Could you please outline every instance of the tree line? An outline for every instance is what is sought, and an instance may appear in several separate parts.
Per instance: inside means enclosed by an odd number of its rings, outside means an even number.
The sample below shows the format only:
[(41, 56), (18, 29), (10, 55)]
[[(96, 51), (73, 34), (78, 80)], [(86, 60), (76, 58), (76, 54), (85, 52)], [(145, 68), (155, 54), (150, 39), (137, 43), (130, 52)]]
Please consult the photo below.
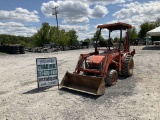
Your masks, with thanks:
[[(74, 29), (67, 31), (64, 29), (56, 29), (58, 28), (54, 26), (50, 26), (49, 23), (43, 22), (39, 30), (33, 35), (31, 37), (17, 36), (5, 34), (0, 34), (0, 43), (3, 44), (20, 44), (25, 46), (26, 47), (38, 47), (42, 46), (46, 43), (53, 43), (59, 46), (63, 46), (61, 47), (67, 46), (71, 46), (71, 47), (79, 43), (77, 33)], [(158, 19), (152, 22), (146, 22), (140, 25), (140, 30), (138, 33), (135, 27), (129, 30), (130, 40), (131, 42), (135, 42), (133, 41), (137, 38), (143, 39), (141, 38), (145, 37), (147, 32), (159, 26), (160, 26), (160, 18), (158, 18)], [(97, 30), (94, 34), (92, 38), (87, 38), (80, 42), (82, 42), (93, 43), (96, 39), (99, 31)], [(114, 38), (114, 40), (116, 43), (119, 39), (119, 37)], [(104, 39), (102, 35), (100, 35), (100, 40), (104, 40)]]
[(73, 29), (69, 31), (63, 30), (65, 29), (57, 30), (57, 27), (53, 26), (50, 26), (49, 23), (45, 23), (47, 22), (43, 23), (42, 24), (39, 30), (35, 34), (30, 37), (17, 36), (4, 34), (0, 34), (0, 43), (3, 44), (21, 44), (25, 46), (26, 47), (44, 47), (42, 46), (46, 43), (53, 43), (59, 46), (63, 46), (61, 47), (68, 46), (72, 46), (76, 43), (78, 42), (78, 37), (76, 31)]
[[(129, 29), (128, 33), (129, 31), (128, 35), (129, 34), (130, 41), (132, 44), (135, 40), (135, 39), (139, 38), (137, 39), (143, 39), (146, 35), (147, 32), (159, 26), (160, 26), (160, 18), (158, 18), (158, 19), (152, 22), (146, 22), (140, 25), (139, 28), (140, 26), (140, 30), (138, 33), (135, 27), (134, 26), (130, 29)], [(91, 39), (86, 39), (86, 41), (94, 41), (96, 38), (98, 34), (98, 30), (97, 30), (94, 35)], [(114, 42), (118, 42), (120, 38), (119, 37), (115, 37), (114, 40)], [(98, 40), (103, 41), (104, 39), (102, 35), (101, 35), (100, 34), (100, 39)], [(152, 37), (153, 40), (157, 38), (158, 37), (154, 38), (156, 37)]]

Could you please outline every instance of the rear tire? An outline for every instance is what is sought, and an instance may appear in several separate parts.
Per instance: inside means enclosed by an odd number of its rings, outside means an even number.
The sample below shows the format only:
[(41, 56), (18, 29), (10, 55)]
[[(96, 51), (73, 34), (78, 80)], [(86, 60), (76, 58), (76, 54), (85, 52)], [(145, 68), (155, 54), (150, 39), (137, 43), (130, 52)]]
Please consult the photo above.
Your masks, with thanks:
[(106, 77), (106, 84), (110, 86), (112, 86), (116, 84), (118, 78), (118, 74), (116, 70), (112, 69), (110, 71), (109, 69)]
[(126, 55), (125, 59), (123, 63), (122, 70), (122, 75), (127, 76), (125, 77), (129, 77), (133, 75), (133, 71), (134, 65), (133, 57), (130, 55)]

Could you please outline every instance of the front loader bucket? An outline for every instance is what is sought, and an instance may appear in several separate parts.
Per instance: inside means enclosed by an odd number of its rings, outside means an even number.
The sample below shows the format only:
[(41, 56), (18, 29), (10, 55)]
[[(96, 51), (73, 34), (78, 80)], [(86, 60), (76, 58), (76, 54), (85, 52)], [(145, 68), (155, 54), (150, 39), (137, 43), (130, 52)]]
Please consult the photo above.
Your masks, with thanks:
[(98, 77), (88, 76), (76, 74), (72, 74), (68, 72), (67, 71), (60, 85), (63, 88), (65, 88), (73, 90), (82, 92), (95, 95), (100, 95), (104, 94), (105, 90), (105, 84), (104, 80), (101, 79), (103, 78)]

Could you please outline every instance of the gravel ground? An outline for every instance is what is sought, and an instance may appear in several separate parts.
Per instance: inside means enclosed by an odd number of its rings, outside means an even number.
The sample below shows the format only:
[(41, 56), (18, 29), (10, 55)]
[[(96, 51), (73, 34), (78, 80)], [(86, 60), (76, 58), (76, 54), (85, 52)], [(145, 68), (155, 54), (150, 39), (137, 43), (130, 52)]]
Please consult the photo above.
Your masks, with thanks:
[(59, 81), (61, 81), (66, 71), (73, 72), (77, 62), (80, 53), (87, 53), (93, 51), (93, 49), (77, 50), (61, 52), (49, 53), (29, 53), (18, 55), (0, 55), (0, 120), (97, 120), (95, 119), (102, 120), (160, 120), (160, 53), (160, 46), (134, 46), (136, 53), (134, 59), (135, 64), (133, 76), (128, 78), (119, 77), (118, 82), (115, 86), (110, 87), (106, 87), (105, 93), (103, 96), (97, 97), (90, 95), (68, 90), (58, 90), (57, 86), (51, 88), (38, 91), (37, 86), (36, 63), (36, 58), (57, 57), (58, 63), (59, 77)]

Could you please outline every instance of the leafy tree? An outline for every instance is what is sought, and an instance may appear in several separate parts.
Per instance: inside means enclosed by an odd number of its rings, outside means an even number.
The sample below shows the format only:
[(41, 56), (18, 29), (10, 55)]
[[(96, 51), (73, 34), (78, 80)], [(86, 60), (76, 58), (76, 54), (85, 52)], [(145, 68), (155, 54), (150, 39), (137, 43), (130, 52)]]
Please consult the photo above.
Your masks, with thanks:
[(3, 40), (2, 41), (3, 44), (11, 44), (10, 37), (8, 36), (4, 36)]
[[(140, 25), (140, 30), (138, 34), (139, 38), (141, 38), (145, 37), (147, 32), (159, 26), (160, 26), (160, 18), (156, 18), (158, 19), (153, 22), (146, 22)], [(153, 37), (152, 38), (153, 40)]]
[(63, 47), (63, 49), (64, 51), (64, 47), (67, 46), (70, 38), (67, 33), (67, 31), (66, 33), (64, 29), (62, 29), (61, 31), (60, 29), (59, 38), (59, 45)]
[[(92, 37), (92, 41), (96, 41), (98, 37), (99, 31), (98, 29), (94, 34), (93, 39)], [(99, 41), (105, 40), (104, 39), (101, 33), (100, 32)]]
[(133, 28), (129, 29), (129, 34), (128, 32), (129, 36), (130, 42), (134, 42), (134, 41), (138, 36), (138, 34), (135, 27), (131, 27)]
[(120, 38), (116, 37), (115, 39), (114, 37), (114, 42), (117, 43), (119, 42)]
[(78, 40), (77, 41), (78, 37), (76, 34), (76, 31), (73, 29), (68, 32), (69, 40), (69, 45), (73, 46)]
[(160, 18), (156, 18), (158, 19), (154, 22), (155, 26), (156, 27), (160, 26)]
[(39, 29), (37, 33), (33, 35), (33, 39), (35, 40), (35, 45), (38, 46), (42, 46), (45, 44), (43, 43), (50, 42), (50, 37), (49, 39), (50, 35), (49, 37), (50, 27), (51, 26), (47, 23), (42, 23), (42, 25), (40, 29), (40, 31)]
[(50, 26), (49, 36), (50, 42), (57, 43), (58, 45), (58, 39), (60, 31), (59, 30), (57, 34), (57, 27), (53, 26)]
[(88, 38), (87, 38), (83, 41), (86, 42), (90, 43), (92, 41)]
[(146, 33), (151, 30), (155, 28), (156, 26), (155, 22), (151, 23), (146, 22), (140, 25), (140, 30), (138, 34), (139, 37), (141, 38), (145, 37)]
[(67, 32), (63, 29), (58, 31), (58, 34), (57, 32), (57, 28), (55, 26), (51, 26), (47, 23), (42, 23), (42, 25), (40, 29), (39, 31), (38, 29), (38, 32), (32, 36), (33, 41), (35, 41), (35, 46), (43, 46), (44, 43), (48, 42), (52, 42), (62, 46), (68, 45), (68, 44), (72, 46), (72, 45), (78, 41), (77, 38), (79, 37), (76, 35), (76, 31), (75, 30), (71, 30), (68, 32)]

